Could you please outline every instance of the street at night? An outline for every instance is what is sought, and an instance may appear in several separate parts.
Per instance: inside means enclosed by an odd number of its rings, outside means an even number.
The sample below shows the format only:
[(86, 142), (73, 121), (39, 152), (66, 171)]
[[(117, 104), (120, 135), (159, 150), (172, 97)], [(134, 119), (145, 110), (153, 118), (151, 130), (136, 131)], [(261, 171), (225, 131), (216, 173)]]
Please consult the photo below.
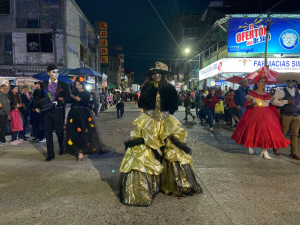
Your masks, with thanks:
[(300, 225), (300, 1), (293, 0), (40, 0), (0, 0), (0, 225), (230, 225)]
[(1, 224), (154, 224), (261, 224), (298, 224), (300, 219), (300, 212), (299, 184), (300, 162), (288, 157), (289, 150), (282, 150), (281, 156), (277, 157), (270, 152), (271, 160), (266, 160), (258, 156), (260, 152), (257, 148), (255, 156), (249, 155), (247, 148), (238, 145), (230, 139), (233, 129), (225, 125), (217, 125), (213, 136), (206, 126), (201, 126), (198, 121), (183, 122), (184, 112), (182, 106), (175, 116), (189, 132), (187, 143), (193, 149), (194, 169), (197, 179), (203, 190), (202, 194), (185, 197), (172, 197), (161, 193), (157, 195), (150, 207), (131, 207), (123, 205), (118, 199), (118, 187), (119, 169), (124, 153), (124, 142), (134, 127), (131, 122), (142, 113), (134, 103), (125, 103), (125, 114), (123, 119), (117, 119), (114, 106), (101, 115), (97, 120), (100, 130), (100, 134), (105, 144), (109, 146), (110, 152), (103, 155), (96, 155), (85, 158), (81, 163), (76, 162), (75, 157), (68, 155), (57, 156), (52, 162), (46, 163), (42, 162), (46, 154), (46, 143), (38, 144), (24, 143), (16, 147), (3, 147), (0, 151), (1, 191), (1, 199), (0, 212)]

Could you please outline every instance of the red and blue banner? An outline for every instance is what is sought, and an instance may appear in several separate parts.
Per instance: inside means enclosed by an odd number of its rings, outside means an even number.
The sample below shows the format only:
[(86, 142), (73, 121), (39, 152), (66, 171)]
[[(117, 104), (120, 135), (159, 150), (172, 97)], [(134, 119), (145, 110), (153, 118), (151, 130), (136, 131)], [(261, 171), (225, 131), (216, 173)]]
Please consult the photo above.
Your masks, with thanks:
[[(229, 20), (229, 23), (228, 52), (232, 53), (237, 52), (253, 52), (260, 53), (265, 52), (266, 38), (266, 18), (233, 18)], [(300, 19), (282, 18), (272, 18), (272, 24), (270, 30), (269, 36), (268, 51), (270, 53), (275, 53), (279, 54), (284, 53), (289, 54), (296, 53), (300, 53), (299, 35), (300, 33)]]

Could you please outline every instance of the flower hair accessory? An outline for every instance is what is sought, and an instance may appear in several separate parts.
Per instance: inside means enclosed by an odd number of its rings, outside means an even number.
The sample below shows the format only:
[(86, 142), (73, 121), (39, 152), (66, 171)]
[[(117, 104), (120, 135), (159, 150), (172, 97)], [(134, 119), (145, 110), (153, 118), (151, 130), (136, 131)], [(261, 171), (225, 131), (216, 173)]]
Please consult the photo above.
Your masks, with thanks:
[(80, 82), (83, 82), (84, 80), (83, 76), (82, 78), (81, 76), (79, 79)]
[(74, 76), (73, 81), (76, 81), (76, 77), (75, 78)]
[(156, 62), (155, 64), (155, 68), (149, 69), (152, 70), (156, 70), (154, 69), (158, 70), (161, 70), (168, 71), (168, 66), (165, 64), (161, 62)]
[(265, 73), (266, 72), (262, 70), (258, 72), (258, 74), (254, 79), (255, 83), (258, 83), (261, 78), (265, 78), (266, 82), (268, 82), (268, 78)]

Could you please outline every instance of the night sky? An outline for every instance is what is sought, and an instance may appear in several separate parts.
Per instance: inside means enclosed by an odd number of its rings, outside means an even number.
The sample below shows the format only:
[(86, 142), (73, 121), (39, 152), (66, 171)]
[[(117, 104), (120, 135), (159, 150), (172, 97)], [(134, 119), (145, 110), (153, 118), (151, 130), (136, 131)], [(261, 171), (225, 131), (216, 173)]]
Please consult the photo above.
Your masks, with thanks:
[[(142, 80), (141, 74), (148, 70), (157, 61), (161, 61), (168, 64), (168, 60), (172, 58), (171, 54), (173, 53), (171, 43), (174, 42), (147, 0), (75, 0), (93, 26), (96, 20), (108, 23), (108, 46), (122, 46), (125, 57), (125, 69), (133, 69), (135, 73), (135, 81), (140, 83)], [(201, 12), (206, 8), (211, 0), (150, 0), (169, 29), (173, 19), (177, 13), (182, 13)]]

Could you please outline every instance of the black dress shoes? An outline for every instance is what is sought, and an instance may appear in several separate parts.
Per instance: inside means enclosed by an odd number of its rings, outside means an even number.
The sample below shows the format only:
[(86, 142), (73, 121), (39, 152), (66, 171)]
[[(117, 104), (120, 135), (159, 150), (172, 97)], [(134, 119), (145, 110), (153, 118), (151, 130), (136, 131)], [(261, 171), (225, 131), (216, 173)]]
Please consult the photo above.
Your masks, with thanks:
[(54, 159), (56, 158), (53, 156), (48, 156), (45, 160), (45, 162), (48, 162), (53, 160)]
[(64, 150), (59, 150), (59, 155), (63, 155), (64, 154)]

